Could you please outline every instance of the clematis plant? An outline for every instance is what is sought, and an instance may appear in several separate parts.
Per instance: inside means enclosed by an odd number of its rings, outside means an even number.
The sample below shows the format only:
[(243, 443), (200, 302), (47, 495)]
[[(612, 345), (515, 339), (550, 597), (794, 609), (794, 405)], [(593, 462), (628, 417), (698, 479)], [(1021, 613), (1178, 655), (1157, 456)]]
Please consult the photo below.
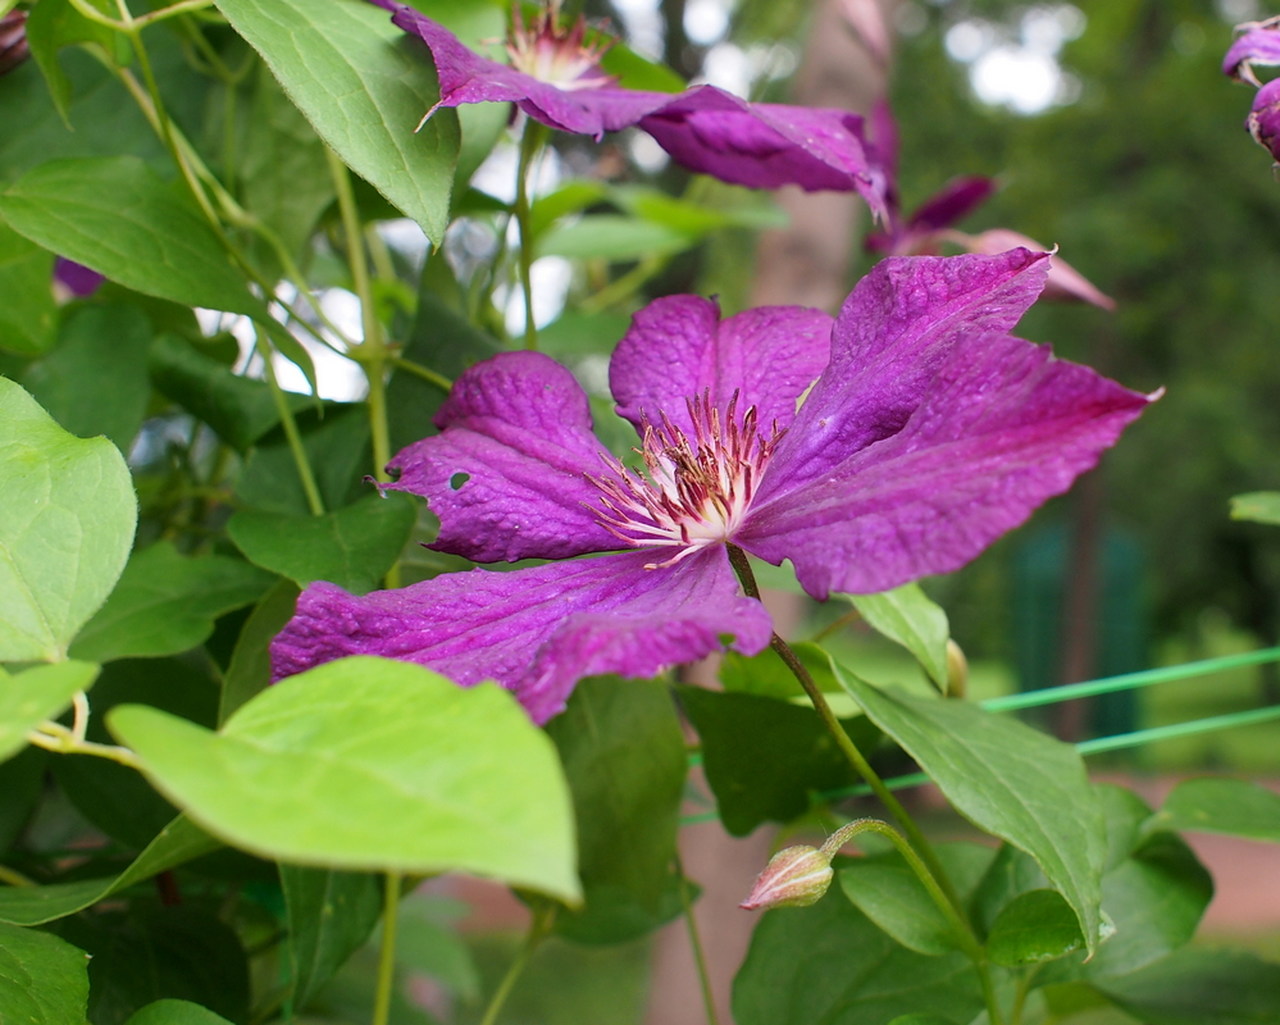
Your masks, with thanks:
[(876, 214), (884, 213), (883, 184), (867, 158), (862, 118), (850, 111), (748, 102), (714, 86), (701, 85), (676, 94), (625, 89), (599, 65), (612, 40), (587, 28), (583, 17), (563, 26), (557, 0), (552, 0), (527, 24), (517, 7), (505, 47), (511, 64), (497, 62), (467, 48), (448, 30), (412, 7), (389, 0), (369, 0), (390, 11), (395, 25), (422, 40), (429, 48), (440, 82), (440, 100), (423, 116), (423, 124), (438, 108), (483, 102), (512, 102), (531, 119), (558, 130), (595, 137), (636, 126), (648, 133), (681, 165), (734, 184), (771, 189), (794, 183), (807, 190), (857, 190)]
[(442, 524), (432, 547), (483, 562), (614, 553), (505, 573), (476, 570), (358, 597), (328, 583), (312, 584), (300, 598), (295, 616), (272, 644), (273, 671), (280, 678), (349, 654), (377, 654), (424, 664), (467, 686), (491, 678), (514, 692), (536, 722), (557, 714), (579, 678), (607, 672), (642, 678), (727, 646), (750, 655), (770, 644), (772, 625), (747, 576), (745, 552), (774, 564), (790, 559), (803, 589), (820, 601), (833, 592), (873, 592), (961, 566), (1089, 468), (1151, 399), (1007, 334), (1044, 288), (1049, 255), (1018, 249), (996, 256), (894, 258), (881, 263), (854, 289), (837, 318), (799, 307), (761, 307), (722, 320), (714, 301), (694, 296), (666, 296), (640, 311), (612, 357), (610, 382), (618, 413), (639, 431), (643, 470), (628, 469), (592, 437), (586, 395), (567, 370), (539, 353), (501, 354), (465, 372), (436, 419), (442, 433), (412, 444), (392, 460), (400, 489), (424, 496)]

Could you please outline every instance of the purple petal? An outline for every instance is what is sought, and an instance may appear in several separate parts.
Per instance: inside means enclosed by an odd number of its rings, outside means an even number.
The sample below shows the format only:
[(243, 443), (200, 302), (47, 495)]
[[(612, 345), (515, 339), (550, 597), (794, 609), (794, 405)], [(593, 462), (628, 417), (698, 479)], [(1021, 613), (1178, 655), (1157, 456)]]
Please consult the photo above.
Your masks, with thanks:
[(1265, 85), (1258, 91), (1245, 125), (1255, 140), (1270, 152), (1275, 160), (1280, 161), (1280, 79), (1275, 79)]
[(443, 576), (404, 588), (356, 597), (329, 583), (312, 584), (300, 597), (295, 616), (271, 645), (273, 672), (277, 679), (350, 654), (373, 654), (423, 664), (467, 687), (490, 678), (513, 692), (538, 724), (559, 712), (579, 678), (609, 673), (647, 678), (672, 665), (696, 660), (722, 648), (721, 638), (733, 634), (732, 649), (751, 655), (767, 647), (773, 627), (761, 603), (741, 596), (722, 547), (701, 552), (668, 569), (645, 570), (651, 552), (631, 552), (505, 573), (481, 570)]
[(970, 176), (953, 179), (918, 208), (909, 220), (909, 229), (930, 231), (950, 226), (965, 217), (984, 202), (996, 189), (996, 180), (983, 176)]
[(565, 89), (543, 81), (503, 63), (486, 58), (465, 47), (456, 36), (412, 7), (372, 0), (393, 12), (392, 22), (406, 32), (417, 36), (429, 46), (439, 77), (441, 98), (436, 107), (454, 107), (464, 104), (484, 102), (514, 102), (532, 118), (559, 130), (596, 137), (633, 125), (645, 115), (671, 101), (671, 94), (624, 90), (610, 84), (599, 88)]
[(784, 492), (758, 508), (736, 540), (746, 549), (774, 564), (789, 557), (806, 592), (822, 600), (832, 590), (856, 593), (880, 591), (926, 575), (950, 572), (973, 558), (997, 537), (1023, 522), (1041, 502), (1068, 489), (1075, 477), (1089, 469), (1152, 398), (1128, 390), (1085, 367), (1053, 358), (1049, 349), (1001, 334), (969, 338), (964, 346), (952, 348), (927, 385), (909, 419), (897, 433), (851, 455), (807, 485)]
[(860, 281), (846, 301), (834, 326), (831, 361), (779, 445), (762, 482), (757, 501), (764, 502), (777, 493), (827, 475), (832, 468), (868, 445), (901, 429), (922, 401), (940, 367), (972, 338), (1010, 329), (1041, 292), (1047, 270), (1047, 254), (1017, 250), (997, 256), (905, 257), (882, 260)]
[(1280, 65), (1280, 16), (1260, 22), (1253, 22), (1238, 26), (1238, 30), (1243, 29), (1245, 33), (1236, 39), (1225, 55), (1222, 67), (1224, 75), (1257, 85), (1258, 81), (1252, 70), (1252, 65), (1257, 64), (1267, 66)]
[(774, 189), (793, 183), (807, 190), (859, 191), (878, 218), (885, 215), (885, 183), (881, 172), (869, 162), (862, 118), (847, 111), (772, 104), (749, 103), (711, 86), (699, 86), (680, 95), (638, 123), (681, 165), (724, 181), (755, 188)]
[(500, 354), (465, 371), (435, 418), (443, 433), (409, 445), (392, 460), (389, 468), (400, 471), (397, 482), (387, 487), (422, 495), (441, 522), (439, 535), (429, 547), (485, 562), (533, 557), (556, 558), (619, 548), (622, 542), (601, 527), (587, 503), (594, 508), (600, 493), (583, 476), (603, 474), (605, 450), (592, 434), (588, 399), (570, 372), (543, 354), (525, 352)]
[(764, 307), (747, 310), (721, 321), (716, 301), (695, 296), (681, 295), (657, 299), (635, 314), (630, 328), (616, 348), (610, 366), (610, 385), (621, 415), (639, 428), (644, 412), (656, 422), (662, 412), (688, 434), (692, 433), (685, 400), (709, 391), (714, 406), (723, 410), (736, 392), (740, 393), (739, 410), (755, 404), (761, 424), (785, 427), (794, 419), (796, 400), (820, 373), (829, 359), (832, 319), (827, 313), (803, 307)]
[(0, 76), (18, 67), (30, 55), (26, 32), (27, 11), (13, 10), (0, 17)]

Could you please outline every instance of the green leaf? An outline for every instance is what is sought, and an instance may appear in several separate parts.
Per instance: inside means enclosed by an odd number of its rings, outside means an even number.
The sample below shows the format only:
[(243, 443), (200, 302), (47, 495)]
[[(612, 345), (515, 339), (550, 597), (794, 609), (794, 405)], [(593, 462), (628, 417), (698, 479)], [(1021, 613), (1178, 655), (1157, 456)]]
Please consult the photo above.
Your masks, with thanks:
[(56, 309), (52, 288), (54, 256), (0, 222), (0, 294), (6, 298), (0, 305), (0, 350), (26, 356), (37, 355), (52, 346), (55, 338), (54, 328)]
[[(374, 469), (370, 442), (368, 413), (363, 403), (325, 403), (320, 410), (309, 409), (296, 419), (304, 447), (326, 510), (340, 508), (369, 493), (371, 487), (362, 479)], [(276, 430), (260, 440), (250, 453), (236, 484), (236, 494), (241, 504), (255, 509), (308, 514), (310, 510), (300, 482), (294, 457), (282, 430)]]
[(1008, 967), (1023, 967), (1057, 959), (1083, 947), (1084, 943), (1077, 915), (1056, 890), (1040, 889), (1022, 894), (1004, 907), (994, 922), (987, 940), (988, 954), (993, 962)]
[[(838, 874), (839, 883), (846, 897), (893, 939), (909, 949), (931, 956), (947, 954), (964, 949), (950, 923), (900, 854), (892, 852), (849, 860)], [(954, 887), (964, 898), (974, 889), (991, 863), (995, 853), (989, 848), (971, 843), (938, 844), (936, 850)]]
[(418, 44), (392, 25), (385, 11), (359, 3), (314, 4), (311, 0), (217, 0), (218, 7), (234, 27), (262, 56), (288, 94), (328, 145), (355, 171), (421, 227), (433, 242), (441, 245), (448, 220), (448, 203), (459, 142), (456, 117), (448, 110), (438, 111), (416, 135), (413, 128), (439, 97), (433, 66)]
[(417, 873), (466, 870), (577, 902), (580, 890), (573, 868), (573, 835), (569, 796), (553, 748), (508, 692), (487, 684), (466, 690), (419, 666), (369, 657), (354, 657), (333, 662), (282, 681), (241, 707), (217, 734), (142, 705), (117, 708), (107, 716), (112, 732), (138, 754), (152, 783), (212, 833), (238, 847), (263, 856), (322, 867)]
[(1033, 856), (1049, 880), (1069, 902), (1078, 917), (1091, 954), (1097, 947), (1100, 927), (1100, 879), (1105, 853), (1105, 831), (1097, 799), (1087, 781), (1082, 760), (1075, 749), (1012, 719), (1002, 718), (959, 701), (936, 698), (917, 698), (898, 691), (883, 691), (837, 667), (837, 675), (870, 717), (887, 734), (897, 741), (936, 783), (957, 811), (981, 828), (1004, 839)]
[(91, 1022), (120, 1022), (157, 1000), (167, 998), (187, 1000), (235, 1022), (248, 1021), (249, 981), (246, 954), (237, 934), (210, 910), (189, 904), (162, 907), (135, 900), (125, 910), (102, 909), (59, 922), (58, 932), (91, 954), (89, 972), (91, 988), (88, 1012)]
[(630, 317), (616, 313), (582, 313), (570, 310), (545, 327), (539, 329), (539, 349), (563, 361), (580, 359), (584, 356), (609, 355), (630, 325)]
[(269, 574), (240, 560), (224, 556), (187, 557), (179, 554), (170, 542), (162, 541), (134, 553), (112, 595), (79, 635), (71, 649), (76, 657), (103, 662), (128, 657), (157, 657), (184, 652), (202, 643), (212, 632), (215, 620), (225, 613), (256, 601), (274, 581)]
[(366, 940), (381, 915), (383, 889), (379, 876), (341, 872), (282, 864), (278, 866), (286, 907), (289, 955), (292, 966), (292, 1000), (295, 1006), (304, 1008), (310, 999)]
[(918, 660), (939, 690), (945, 694), (948, 689), (948, 669), (947, 644), (949, 637), (949, 625), (945, 611), (925, 595), (918, 584), (910, 583), (889, 591), (876, 594), (850, 595), (849, 599), (869, 625), (879, 633), (908, 649)]
[(143, 420), (151, 392), (147, 371), (147, 355), (152, 332), (146, 316), (135, 306), (123, 304), (95, 304), (71, 310), (59, 329), (57, 348), (30, 366), (22, 377), (22, 383), (43, 407), (67, 430), (82, 437), (105, 435), (127, 454)]
[(603, 259), (616, 262), (677, 253), (692, 247), (697, 242), (698, 234), (642, 219), (614, 214), (588, 214), (571, 223), (553, 225), (539, 238), (536, 248), (537, 256), (555, 255), (575, 259)]
[(1188, 948), (1179, 951), (1133, 974), (1095, 983), (1096, 988), (1123, 1009), (1139, 1018), (1146, 1025), (1273, 1025), (1280, 1002), (1280, 966), (1246, 953)]
[(1280, 843), (1280, 795), (1253, 782), (1226, 778), (1201, 778), (1184, 781), (1173, 789), (1160, 810), (1146, 826), (1148, 830), (1155, 829), (1215, 833)]
[(264, 596), (241, 628), (229, 665), (224, 675), (217, 720), (220, 725), (244, 703), (268, 686), (271, 679), (269, 644), (293, 615), (299, 590), (291, 581), (281, 580)]
[(222, 845), (196, 826), (184, 816), (180, 816), (157, 835), (119, 876), (29, 887), (0, 887), (0, 922), (25, 926), (39, 925), (77, 913), (139, 882), (218, 849)]
[[(724, 656), (719, 675), (725, 690), (784, 700), (796, 698), (807, 700), (804, 689), (777, 653), (769, 648), (750, 658), (730, 651)], [(792, 645), (793, 650), (820, 690), (828, 694), (837, 693), (843, 701), (847, 698), (835, 676), (831, 658), (823, 648), (808, 642), (797, 642)]]
[[(210, 427), (228, 444), (242, 453), (280, 422), (279, 412), (270, 388), (265, 382), (246, 378), (234, 373), (215, 358), (175, 335), (163, 333), (155, 338), (150, 357), (150, 374), (155, 387), (167, 397)], [(295, 412), (310, 405), (313, 401), (305, 396), (290, 394), (285, 397)]]
[(5, 858), (27, 826), (37, 805), (45, 798), (46, 773), (51, 754), (40, 748), (27, 746), (23, 751), (0, 764), (0, 792), (6, 796), (0, 804), (0, 858)]
[(99, 672), (99, 666), (82, 662), (67, 661), (50, 665), (35, 666), (12, 675), (0, 666), (0, 759), (5, 759), (25, 747), (27, 733), (44, 721), (54, 719), (69, 706), (75, 694), (88, 690)]
[(0, 194), (0, 214), (12, 228), (43, 247), (77, 261), (134, 290), (188, 305), (247, 314), (263, 321), (270, 320), (264, 305), (248, 292), (243, 278), (233, 267), (212, 229), (177, 183), (161, 181), (138, 157), (120, 156), (49, 161), (31, 169)]
[(1102, 888), (1103, 908), (1114, 924), (1115, 933), (1100, 948), (1095, 958), (1084, 967), (1089, 978), (1127, 975), (1180, 948), (1192, 938), (1213, 894), (1213, 880), (1189, 847), (1177, 835), (1159, 834), (1146, 841), (1134, 854), (1104, 876)]
[(578, 833), (578, 858), (585, 899), (583, 909), (558, 915), (557, 931), (579, 942), (614, 943), (643, 935), (680, 913), (679, 877), (673, 870), (679, 814), (687, 763), (684, 739), (668, 689), (661, 682), (596, 678), (579, 682), (565, 711), (548, 724), (547, 731), (558, 748), (573, 797)]
[(888, 1025), (957, 1025), (951, 1019), (932, 1014), (910, 1014), (894, 1018)]
[(830, 894), (812, 907), (777, 909), (766, 913), (754, 931), (749, 952), (733, 983), (732, 1016), (737, 1025), (813, 1025), (816, 1021), (844, 1025), (878, 1025), (908, 1013), (955, 1016), (961, 1022), (969, 1022), (983, 1006), (972, 964), (959, 953), (930, 958), (898, 945), (846, 900)]
[[(717, 809), (727, 832), (744, 837), (765, 821), (789, 822), (810, 810), (818, 793), (851, 785), (856, 776), (814, 710), (751, 694), (712, 691), (688, 686), (677, 689), (682, 703), (701, 740), (704, 772), (717, 800)], [(841, 722), (861, 749), (874, 741), (875, 732), (864, 716)]]
[(184, 1000), (174, 999), (162, 999), (153, 1002), (140, 1009), (128, 1018), (124, 1025), (231, 1025), (229, 1021), (201, 1005)]
[(20, 386), (0, 377), (0, 661), (64, 659), (69, 641), (108, 595), (124, 567), (136, 522), (136, 505), (129, 472), (120, 451), (104, 438), (80, 440), (61, 429)]
[(374, 493), (343, 509), (317, 517), (243, 509), (232, 516), (227, 525), (228, 534), (240, 550), (256, 565), (280, 574), (303, 586), (317, 580), (329, 581), (360, 595), (374, 589), (405, 547), (416, 520), (418, 502), (403, 492), (387, 491), (384, 496)]
[(1234, 496), (1231, 500), (1231, 515), (1232, 519), (1253, 521), (1273, 525), (1280, 525), (1280, 492), (1256, 492)]
[(48, 84), (49, 92), (61, 117), (69, 124), (69, 106), (72, 96), (72, 82), (59, 62), (58, 53), (62, 48), (77, 44), (91, 44), (100, 55), (111, 58), (116, 50), (117, 36), (110, 27), (88, 19), (69, 4), (37, 4), (32, 10), (25, 27), (31, 54)]
[(47, 933), (0, 924), (0, 1008), (4, 1013), (4, 1022), (25, 1025), (77, 1025), (85, 1021), (89, 991), (88, 955), (65, 941)]

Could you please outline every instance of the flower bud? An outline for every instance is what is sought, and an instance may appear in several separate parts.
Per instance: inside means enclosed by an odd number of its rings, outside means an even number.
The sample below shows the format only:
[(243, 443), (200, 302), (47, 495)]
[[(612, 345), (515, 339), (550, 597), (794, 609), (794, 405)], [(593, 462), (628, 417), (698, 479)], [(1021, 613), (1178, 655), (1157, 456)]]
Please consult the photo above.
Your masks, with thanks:
[(29, 54), (25, 28), (27, 12), (14, 10), (0, 17), (0, 76), (18, 66)]
[(1257, 143), (1269, 151), (1276, 160), (1280, 162), (1280, 79), (1274, 79), (1259, 89), (1245, 125)]
[(798, 845), (783, 849), (775, 854), (758, 877), (750, 894), (739, 906), (747, 910), (791, 906), (799, 907), (814, 904), (825, 894), (833, 878), (833, 872), (830, 865), (833, 855), (807, 845)]

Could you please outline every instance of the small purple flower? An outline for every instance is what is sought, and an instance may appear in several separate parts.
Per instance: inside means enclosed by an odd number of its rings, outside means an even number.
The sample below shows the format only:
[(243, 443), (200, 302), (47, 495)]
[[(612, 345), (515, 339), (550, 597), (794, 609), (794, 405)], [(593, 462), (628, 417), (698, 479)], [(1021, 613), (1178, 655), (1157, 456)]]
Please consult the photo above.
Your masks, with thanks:
[(1264, 85), (1257, 91), (1251, 111), (1246, 120), (1246, 126), (1253, 138), (1262, 146), (1268, 150), (1276, 161), (1280, 163), (1280, 77)]
[(517, 14), (506, 47), (511, 64), (497, 62), (468, 49), (451, 32), (413, 8), (390, 0), (369, 0), (393, 13), (393, 24), (424, 41), (432, 53), (440, 84), (440, 101), (425, 114), (423, 122), (438, 108), (481, 102), (512, 102), (531, 118), (558, 130), (600, 138), (606, 133), (637, 126), (651, 135), (680, 165), (728, 182), (762, 189), (796, 184), (808, 190), (857, 190), (878, 215), (884, 210), (878, 178), (866, 158), (862, 118), (848, 111), (750, 103), (706, 84), (675, 94), (622, 89), (598, 64), (612, 42), (588, 31), (581, 17), (567, 28), (559, 25), (559, 2), (553, 0), (530, 25)]
[(1234, 79), (1248, 82), (1256, 86), (1260, 84), (1253, 70), (1254, 65), (1269, 66), (1280, 65), (1280, 15), (1262, 21), (1248, 22), (1235, 26), (1239, 35), (1225, 55), (1222, 68), (1224, 74)]
[(626, 469), (593, 437), (587, 397), (567, 370), (537, 352), (501, 354), (464, 372), (435, 420), (442, 432), (406, 447), (393, 461), (398, 488), (424, 496), (441, 523), (433, 548), (485, 562), (531, 558), (569, 560), (511, 572), (472, 570), (358, 598), (327, 582), (310, 585), (271, 651), (276, 678), (354, 653), (376, 654), (425, 664), (466, 686), (491, 678), (513, 691), (537, 723), (556, 715), (580, 677), (609, 673), (643, 678), (727, 646), (750, 655), (767, 646), (773, 628), (763, 605), (742, 595), (726, 553), (729, 542), (774, 565), (790, 558), (803, 589), (819, 600), (833, 592), (873, 592), (961, 566), (1089, 468), (1150, 399), (1007, 333), (1041, 292), (1048, 254), (1016, 250), (995, 257), (895, 258), (883, 261), (853, 290), (838, 318), (800, 307), (755, 308), (722, 320), (715, 302), (695, 296), (662, 297), (638, 312), (611, 360), (610, 382), (618, 413), (639, 430), (644, 469)]
[(106, 279), (104, 275), (90, 268), (64, 257), (56, 257), (54, 269), (54, 278), (56, 283), (64, 287), (71, 296), (78, 298), (86, 297), (94, 293)]

